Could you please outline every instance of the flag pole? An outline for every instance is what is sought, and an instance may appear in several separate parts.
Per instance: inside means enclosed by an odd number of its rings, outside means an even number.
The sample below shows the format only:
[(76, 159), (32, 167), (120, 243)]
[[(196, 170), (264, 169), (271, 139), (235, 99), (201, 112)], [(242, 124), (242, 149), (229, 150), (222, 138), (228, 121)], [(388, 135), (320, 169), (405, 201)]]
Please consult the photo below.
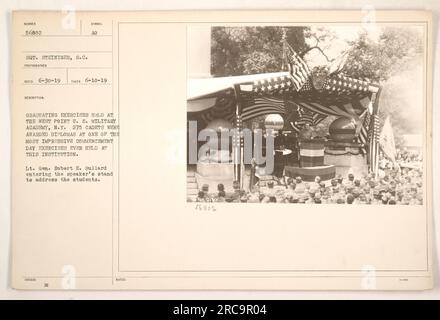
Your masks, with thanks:
[(242, 139), (242, 105), (240, 97), (240, 85), (234, 85), (234, 89), (236, 104), (234, 127), (233, 147), (234, 147), (233, 153), (234, 153), (233, 159), (234, 161), (234, 181), (238, 181), (240, 185), (240, 189), (243, 189), (244, 162), (244, 152), (243, 148), (244, 148)]
[(378, 120), (379, 104), (379, 98), (383, 87), (380, 86), (374, 96), (373, 107), (372, 120), (371, 124), (370, 153), (370, 170), (377, 176), (379, 167), (378, 154), (379, 156), (378, 134), (379, 118)]

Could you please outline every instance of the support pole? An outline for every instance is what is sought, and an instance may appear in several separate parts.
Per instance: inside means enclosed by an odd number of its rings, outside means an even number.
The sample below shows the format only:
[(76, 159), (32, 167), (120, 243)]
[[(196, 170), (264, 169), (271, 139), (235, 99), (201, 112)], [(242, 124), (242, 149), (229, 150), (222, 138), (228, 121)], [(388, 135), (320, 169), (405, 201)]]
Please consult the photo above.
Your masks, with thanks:
[(234, 172), (234, 181), (238, 181), (240, 185), (240, 189), (243, 189), (244, 162), (243, 142), (242, 131), (242, 105), (240, 97), (240, 89), (239, 85), (234, 85), (234, 90), (236, 103), (235, 118), (234, 125), (233, 150)]
[(370, 139), (370, 171), (374, 173), (376, 177), (379, 169), (379, 164), (378, 157), (379, 153), (378, 134), (379, 118), (378, 120), (379, 104), (379, 100), (380, 94), (382, 90), (382, 87), (379, 87), (377, 92), (374, 95), (372, 118), (372, 120), (370, 124), (371, 128), (370, 127), (371, 132)]

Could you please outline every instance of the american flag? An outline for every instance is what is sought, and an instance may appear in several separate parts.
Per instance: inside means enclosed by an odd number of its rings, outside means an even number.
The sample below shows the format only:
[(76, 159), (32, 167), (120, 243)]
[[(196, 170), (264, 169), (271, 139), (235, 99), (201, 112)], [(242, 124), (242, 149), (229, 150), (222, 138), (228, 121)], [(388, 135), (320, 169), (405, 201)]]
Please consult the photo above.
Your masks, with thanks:
[(376, 142), (378, 142), (379, 141), (380, 125), (379, 115), (375, 114), (374, 116), (374, 120), (373, 133), (372, 132), (374, 140)]
[(259, 80), (253, 81), (252, 91), (260, 95), (270, 94), (271, 95), (277, 95), (289, 92), (296, 90), (295, 83), (290, 77), (286, 76), (281, 76), (277, 77), (271, 77)]
[(377, 173), (378, 169), (379, 142), (379, 136), (380, 126), (379, 117), (377, 114), (373, 114), (375, 115), (372, 115), (372, 122), (370, 125), (370, 135), (369, 139), (370, 145), (370, 168), (373, 172)]
[(300, 132), (303, 127), (307, 124), (311, 126), (315, 126), (318, 124), (327, 117), (327, 115), (311, 111), (298, 105), (297, 106), (297, 120), (290, 123), (292, 127), (296, 132)]
[(293, 85), (296, 91), (299, 91), (306, 83), (310, 82), (311, 72), (309, 68), (305, 62), (286, 41), (284, 41), (283, 52), (285, 62), (288, 68), (288, 70), (292, 78)]
[(247, 121), (257, 117), (273, 113), (284, 114), (288, 114), (284, 99), (278, 99), (270, 97), (260, 97), (258, 96), (254, 98), (250, 97), (246, 98), (248, 99), (243, 99), (243, 104), (244, 106), (242, 115), (244, 121)]
[(371, 119), (371, 115), (369, 111), (370, 110), (366, 110), (364, 116), (364, 118), (362, 122), (362, 125), (357, 138), (357, 142), (362, 144), (362, 146), (360, 150), (362, 154), (366, 154), (367, 152), (367, 148), (369, 137), (369, 128)]
[(237, 115), (236, 116), (234, 122), (234, 129), (232, 137), (232, 144), (235, 151), (235, 148), (239, 148), (243, 146), (243, 121), (241, 116)]
[(347, 95), (347, 94), (351, 95), (356, 94), (361, 97), (365, 95), (365, 93), (369, 91), (369, 83), (365, 81), (349, 77), (342, 74), (339, 74), (332, 76), (327, 79), (324, 85), (323, 90), (340, 95)]

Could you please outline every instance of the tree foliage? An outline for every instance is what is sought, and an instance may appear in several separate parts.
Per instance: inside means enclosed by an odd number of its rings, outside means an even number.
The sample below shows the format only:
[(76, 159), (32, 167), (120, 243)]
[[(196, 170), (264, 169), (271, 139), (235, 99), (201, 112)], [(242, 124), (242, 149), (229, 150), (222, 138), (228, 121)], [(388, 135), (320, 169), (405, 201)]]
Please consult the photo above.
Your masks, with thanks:
[(382, 82), (390, 78), (394, 73), (408, 68), (412, 61), (417, 58), (421, 58), (423, 47), (421, 36), (416, 29), (406, 28), (388, 27), (383, 30), (379, 37), (378, 41), (372, 40), (365, 31), (357, 39), (349, 42), (348, 57), (344, 67), (342, 71), (354, 78), (361, 78), (376, 82)]
[[(281, 70), (282, 66), (282, 49), (283, 27), (212, 27), (212, 34), (211, 61), (211, 73), (215, 76), (241, 75), (246, 74), (272, 72), (277, 72)], [(291, 46), (298, 52), (304, 51), (308, 47), (305, 41), (305, 37), (306, 27), (291, 27), (286, 29), (286, 39)]]
[[(282, 47), (283, 28), (286, 32), (286, 40), (301, 56), (310, 50), (317, 49), (329, 60), (326, 54), (329, 42), (336, 37), (334, 33), (324, 28), (318, 28), (315, 33), (308, 27), (212, 27), (211, 71), (214, 76), (222, 76), (281, 71), (283, 54)], [(423, 45), (420, 33), (416, 29), (396, 27), (388, 27), (383, 29), (377, 41), (371, 39), (366, 31), (360, 33), (357, 39), (348, 42), (347, 59), (342, 71), (351, 77), (365, 79), (376, 82), (386, 81), (394, 72), (407, 68), (408, 63), (421, 56), (423, 49)], [(322, 46), (321, 43), (328, 43)]]

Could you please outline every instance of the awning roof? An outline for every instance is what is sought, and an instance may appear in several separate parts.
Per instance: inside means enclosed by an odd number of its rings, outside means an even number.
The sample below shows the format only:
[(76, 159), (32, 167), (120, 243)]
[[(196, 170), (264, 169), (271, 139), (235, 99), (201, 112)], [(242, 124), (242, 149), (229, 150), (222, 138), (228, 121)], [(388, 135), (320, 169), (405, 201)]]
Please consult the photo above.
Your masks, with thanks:
[(342, 116), (359, 121), (360, 116), (370, 107), (372, 95), (379, 91), (379, 86), (362, 80), (351, 78), (341, 74), (330, 75), (320, 80), (320, 89), (315, 89), (311, 77), (298, 91), (293, 84), (293, 78), (289, 72), (269, 73), (215, 78), (193, 79), (188, 80), (187, 112), (207, 123), (213, 119), (221, 118), (233, 121), (235, 114), (236, 98), (234, 86), (238, 88), (238, 93), (243, 107), (242, 118), (245, 121), (256, 117), (274, 113), (289, 115), (294, 110), (299, 111), (301, 117), (313, 117), (310, 121), (315, 124), (327, 116)]
[(232, 89), (236, 84), (251, 83), (259, 80), (278, 77), (285, 76), (289, 76), (289, 72), (279, 72), (275, 73), (269, 73), (257, 74), (238, 76), (220, 77), (210, 78), (189, 78), (187, 88), (187, 100), (203, 99), (208, 97), (213, 96), (224, 91), (228, 89)]

